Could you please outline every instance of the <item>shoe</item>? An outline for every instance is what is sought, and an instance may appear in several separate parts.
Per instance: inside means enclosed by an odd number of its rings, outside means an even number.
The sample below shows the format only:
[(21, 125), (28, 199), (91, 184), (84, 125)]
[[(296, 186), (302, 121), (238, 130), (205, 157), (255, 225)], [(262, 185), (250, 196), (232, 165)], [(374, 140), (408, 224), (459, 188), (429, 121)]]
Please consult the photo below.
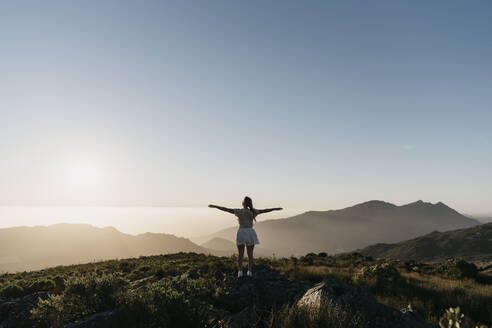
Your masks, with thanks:
[(238, 276), (237, 274), (238, 278), (244, 277), (243, 276), (243, 272), (244, 271), (240, 270), (238, 272)]
[(247, 272), (247, 276), (250, 277), (254, 276), (253, 275), (252, 272), (248, 270)]

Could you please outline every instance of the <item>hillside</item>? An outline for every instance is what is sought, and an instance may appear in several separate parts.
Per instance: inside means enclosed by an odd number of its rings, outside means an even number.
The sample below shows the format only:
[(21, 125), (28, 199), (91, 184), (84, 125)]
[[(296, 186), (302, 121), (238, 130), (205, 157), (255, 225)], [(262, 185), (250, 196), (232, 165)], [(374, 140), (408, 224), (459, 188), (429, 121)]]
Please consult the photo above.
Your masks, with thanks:
[(43, 270), (0, 275), (0, 327), (70, 327), (74, 328), (105, 327), (267, 327), (271, 328), (326, 327), (361, 328), (379, 327), (383, 328), (398, 327), (404, 328), (435, 327), (423, 321), (437, 323), (445, 309), (459, 305), (471, 323), (491, 325), (492, 280), (490, 276), (471, 270), (461, 271), (456, 263), (436, 264), (422, 264), (371, 258), (356, 253), (333, 256), (311, 254), (300, 258), (258, 259), (255, 263), (253, 278), (237, 278), (235, 258), (192, 253), (173, 254), (96, 262), (81, 265), (59, 266)]
[(99, 228), (85, 224), (57, 224), (50, 226), (26, 227), (19, 227), (0, 229), (0, 271), (18, 271), (38, 269), (51, 266), (84, 263), (99, 260), (134, 257), (142, 255), (152, 255), (181, 252), (210, 253), (208, 249), (197, 245), (187, 239), (161, 233), (146, 233), (134, 236), (120, 232), (113, 227)]
[[(442, 203), (433, 204), (421, 201), (399, 206), (381, 201), (370, 201), (339, 210), (321, 211), (311, 211), (292, 217), (284, 219), (261, 221), (261, 215), (255, 225), (262, 247), (274, 250), (277, 256), (303, 255), (309, 252), (320, 252), (337, 253), (350, 251), (368, 246), (375, 243), (392, 243), (416, 237), (434, 231), (445, 231), (475, 226), (481, 224), (477, 220), (471, 219), (461, 214)], [(207, 239), (218, 237), (234, 241), (236, 228), (232, 227), (213, 234)]]
[(393, 244), (375, 244), (362, 249), (361, 253), (376, 257), (406, 260), (427, 261), (442, 261), (448, 258), (462, 258), (471, 261), (492, 261), (492, 223), (488, 223), (470, 228), (444, 232), (433, 232), (426, 235), (409, 240)]

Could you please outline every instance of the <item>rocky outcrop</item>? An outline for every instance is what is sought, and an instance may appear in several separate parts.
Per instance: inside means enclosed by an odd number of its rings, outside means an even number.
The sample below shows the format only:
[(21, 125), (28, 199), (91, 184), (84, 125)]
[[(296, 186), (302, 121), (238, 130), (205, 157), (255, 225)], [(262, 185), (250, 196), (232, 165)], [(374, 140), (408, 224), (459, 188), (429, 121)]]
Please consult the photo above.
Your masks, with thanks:
[(291, 302), (302, 295), (310, 286), (291, 280), (266, 266), (255, 266), (254, 277), (246, 277), (238, 278), (233, 274), (227, 274), (223, 279), (221, 286), (221, 291), (224, 307), (229, 313), (222, 321), (221, 326), (235, 328), (257, 327), (258, 323), (270, 312), (272, 308), (278, 308), (283, 305)]
[(380, 303), (362, 287), (353, 288), (335, 280), (325, 280), (307, 291), (299, 300), (296, 304), (300, 307), (309, 307), (314, 311), (319, 311), (322, 306), (335, 306), (360, 317), (367, 327), (390, 328), (396, 327), (405, 328), (428, 328), (437, 326), (428, 324), (420, 320), (407, 309), (404, 313)]
[(258, 311), (264, 310), (268, 311), (273, 307), (277, 307), (290, 302), (297, 296), (301, 296), (310, 286), (296, 281), (290, 280), (276, 271), (264, 266), (255, 266), (254, 277), (246, 277), (238, 278), (233, 274), (226, 275), (221, 284), (221, 288), (226, 308), (233, 313), (237, 313), (250, 306), (255, 306)]

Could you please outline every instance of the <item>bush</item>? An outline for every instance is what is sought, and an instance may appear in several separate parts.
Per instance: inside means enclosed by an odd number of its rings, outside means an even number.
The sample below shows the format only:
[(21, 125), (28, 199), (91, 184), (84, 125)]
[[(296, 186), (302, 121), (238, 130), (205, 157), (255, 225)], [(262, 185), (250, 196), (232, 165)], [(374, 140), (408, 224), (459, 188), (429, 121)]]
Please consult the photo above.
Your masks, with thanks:
[(49, 295), (48, 299), (39, 302), (36, 308), (31, 311), (32, 316), (38, 327), (59, 327), (66, 323), (90, 314), (112, 309), (118, 306), (125, 290), (124, 287), (129, 283), (117, 274), (113, 274), (98, 276), (93, 273), (77, 277), (72, 277), (66, 281), (63, 293), (59, 295)]
[(129, 293), (125, 302), (125, 308), (124, 315), (126, 318), (125, 322), (133, 327), (207, 327), (212, 317), (213, 311), (211, 304), (215, 303), (215, 296), (216, 286), (209, 280), (201, 278), (194, 280), (175, 278), (171, 279), (167, 278), (163, 279), (149, 286), (144, 293)]
[[(464, 313), (461, 313), (460, 307), (454, 308), (448, 308), (439, 321), (439, 328), (470, 328), (474, 327), (465, 319)], [(476, 328), (487, 328), (487, 326), (483, 325), (479, 327), (477, 325)]]
[(374, 265), (361, 267), (361, 269), (354, 274), (352, 279), (354, 283), (359, 284), (367, 285), (370, 287), (376, 287), (381, 286), (388, 283), (397, 283), (402, 280), (401, 276), (399, 272), (393, 264), (389, 262), (379, 263)]
[(478, 270), (475, 264), (464, 261), (465, 260), (449, 259), (439, 267), (438, 271), (443, 277), (451, 279), (474, 278), (476, 278), (478, 274)]
[(125, 272), (123, 273), (128, 273), (132, 271), (134, 267), (134, 264), (127, 261), (122, 261), (118, 266), (120, 271)]
[(26, 294), (29, 294), (41, 291), (50, 291), (55, 290), (56, 286), (55, 282), (51, 279), (39, 279), (31, 282), (24, 288)]
[(56, 295), (50, 294), (47, 299), (43, 300), (39, 300), (37, 307), (31, 310), (31, 317), (37, 327), (47, 327), (56, 328), (63, 327), (64, 322), (69, 322), (70, 318), (64, 310), (64, 297), (61, 295)]
[(24, 288), (22, 287), (17, 283), (11, 283), (6, 286), (0, 290), (0, 295), (6, 297), (11, 297), (16, 298), (25, 295)]

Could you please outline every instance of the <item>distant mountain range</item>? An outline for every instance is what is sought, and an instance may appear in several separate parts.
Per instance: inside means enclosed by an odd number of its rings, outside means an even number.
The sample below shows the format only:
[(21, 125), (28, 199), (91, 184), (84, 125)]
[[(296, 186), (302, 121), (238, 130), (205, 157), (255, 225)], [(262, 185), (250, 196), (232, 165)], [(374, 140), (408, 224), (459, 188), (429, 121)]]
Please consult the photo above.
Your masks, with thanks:
[[(284, 219), (261, 221), (261, 215), (255, 226), (262, 246), (268, 249), (274, 250), (277, 256), (303, 255), (309, 252), (320, 252), (337, 253), (355, 250), (377, 243), (394, 243), (426, 234), (433, 231), (445, 231), (476, 226), (481, 223), (477, 220), (464, 216), (441, 202), (434, 204), (420, 201), (400, 206), (382, 201), (374, 200), (339, 210), (321, 211), (310, 211), (299, 215)], [(207, 237), (208, 240), (217, 237), (233, 241), (237, 227), (222, 230)]]
[(481, 261), (485, 262), (492, 261), (492, 222), (474, 227), (444, 232), (433, 232), (426, 235), (409, 240), (393, 244), (376, 244), (362, 249), (361, 253), (375, 257), (432, 262), (440, 262), (449, 258), (460, 258), (471, 261)]
[(133, 257), (181, 252), (212, 253), (216, 255), (225, 255), (224, 252), (210, 250), (195, 244), (187, 239), (161, 233), (146, 233), (135, 236), (123, 233), (111, 227), (99, 228), (85, 224), (57, 224), (52, 226), (0, 228), (0, 271), (15, 271), (39, 269), (51, 266), (84, 263), (99, 260)]
[[(377, 243), (394, 243), (424, 235), (433, 231), (445, 231), (478, 226), (480, 222), (462, 215), (442, 203), (433, 204), (420, 201), (400, 206), (381, 201), (370, 201), (340, 210), (322, 211), (311, 211), (285, 219), (260, 221), (255, 225), (261, 244), (254, 249), (257, 256), (278, 256), (303, 255), (310, 252), (320, 252), (337, 253), (355, 250)], [(161, 233), (146, 233), (134, 236), (120, 232), (113, 227), (99, 228), (84, 224), (57, 224), (45, 227), (19, 227), (0, 229), (0, 271), (15, 271), (39, 269), (51, 266), (75, 264), (108, 259), (136, 257), (143, 255), (152, 255), (181, 252), (207, 253), (220, 256), (228, 256), (236, 252), (235, 239), (237, 227), (228, 228), (206, 237), (203, 244), (199, 245), (187, 239)], [(473, 244), (468, 248), (463, 248), (462, 253), (472, 252)], [(378, 246), (377, 250), (386, 250), (390, 246)]]
[(492, 214), (486, 214), (482, 215), (470, 215), (469, 217), (477, 220), (483, 223), (485, 223), (492, 222)]

